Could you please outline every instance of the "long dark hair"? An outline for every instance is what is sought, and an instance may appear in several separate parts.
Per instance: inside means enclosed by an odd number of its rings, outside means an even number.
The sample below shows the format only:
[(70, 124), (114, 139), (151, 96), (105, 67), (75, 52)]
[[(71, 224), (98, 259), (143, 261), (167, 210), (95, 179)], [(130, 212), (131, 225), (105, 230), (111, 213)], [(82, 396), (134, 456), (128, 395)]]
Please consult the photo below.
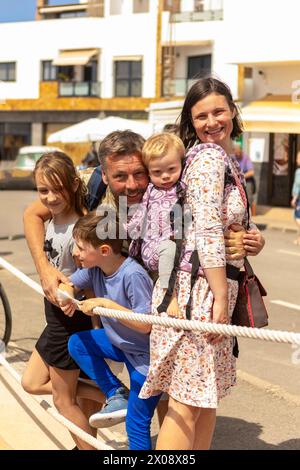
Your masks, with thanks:
[[(86, 186), (77, 173), (74, 165), (72, 159), (63, 152), (53, 151), (42, 155), (37, 162), (34, 171), (34, 178), (38, 170), (41, 171), (43, 175), (57, 191), (61, 192), (65, 190), (68, 196), (68, 201), (69, 207), (74, 209), (79, 216), (83, 216), (86, 211), (85, 196), (87, 192)], [(78, 182), (78, 187), (76, 191), (73, 190), (73, 185), (77, 178)]]
[(191, 87), (186, 96), (179, 119), (179, 132), (186, 149), (190, 148), (198, 139), (192, 122), (191, 109), (198, 101), (203, 99), (209, 95), (215, 93), (225, 97), (231, 111), (235, 111), (235, 116), (232, 121), (233, 123), (233, 129), (230, 137), (233, 139), (239, 136), (243, 131), (243, 126), (239, 110), (236, 104), (234, 103), (230, 89), (226, 84), (217, 79), (212, 77), (200, 79)]

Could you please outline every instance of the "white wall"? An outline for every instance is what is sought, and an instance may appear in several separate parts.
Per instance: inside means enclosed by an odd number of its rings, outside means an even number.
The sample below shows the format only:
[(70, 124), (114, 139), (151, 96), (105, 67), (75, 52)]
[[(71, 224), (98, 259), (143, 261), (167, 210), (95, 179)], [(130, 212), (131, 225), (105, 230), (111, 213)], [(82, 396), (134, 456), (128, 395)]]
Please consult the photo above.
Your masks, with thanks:
[(103, 47), (102, 56), (102, 64), (103, 90), (102, 97), (113, 97), (113, 61), (114, 57), (131, 56), (143, 56), (143, 91), (142, 96), (147, 97), (151, 97), (155, 96), (155, 80), (156, 58), (156, 17), (155, 12), (148, 14), (142, 14), (128, 15), (127, 17), (118, 15), (107, 18), (105, 29), (106, 47)]
[[(7, 98), (26, 99), (35, 99), (39, 97), (40, 63), (43, 60), (50, 60), (56, 58), (60, 49), (92, 48), (99, 47), (99, 31), (102, 19), (90, 18), (75, 18), (71, 20), (49, 20), (30, 22), (8, 23), (0, 24), (0, 44), (5, 44), (7, 47), (1, 47), (0, 54), (0, 62), (13, 61), (17, 62), (16, 82), (7, 82), (6, 93), (7, 91)], [(77, 33), (80, 29), (80, 35)]]
[(300, 10), (300, 2), (297, 0), (286, 0), (283, 2), (277, 2), (273, 0), (254, 0), (248, 1), (242, 0), (224, 0), (224, 20), (226, 27), (226, 34), (223, 39), (224, 53), (224, 60), (227, 62), (248, 62), (250, 63), (295, 60), (299, 61), (299, 41), (298, 37)]
[(0, 44), (6, 44), (5, 48), (1, 46), (0, 55), (0, 62), (17, 61), (16, 82), (7, 82), (5, 88), (6, 98), (25, 99), (36, 99), (39, 95), (40, 67), (42, 60), (51, 60), (55, 58), (61, 49), (99, 48), (101, 51), (99, 57), (99, 81), (102, 81), (102, 97), (111, 97), (113, 92), (113, 66), (112, 62), (114, 56), (143, 56), (143, 96), (150, 97), (155, 95), (156, 38), (156, 10), (151, 7), (151, 12), (147, 14), (127, 14), (123, 16), (113, 16), (106, 18), (80, 18), (36, 21), (32, 22), (6, 23), (0, 24)]
[(292, 82), (300, 79), (300, 64), (296, 65), (282, 64), (284, 65), (268, 66), (259, 66), (255, 68), (254, 81), (254, 99), (257, 99), (266, 95), (266, 94), (283, 95), (292, 95)]
[[(298, 33), (300, 12), (300, 2), (296, 0), (285, 0), (284, 4), (270, 0), (253, 0), (249, 2), (237, 0), (224, 0), (224, 21), (214, 21), (182, 23), (176, 23), (172, 25), (173, 40), (180, 45), (180, 56), (176, 62), (176, 75), (184, 77), (186, 73), (186, 56), (198, 53), (212, 52), (212, 72), (229, 84), (235, 97), (237, 97), (237, 63), (252, 64), (256, 70), (254, 91), (255, 97), (265, 96), (266, 92), (277, 94), (288, 94), (293, 80), (300, 80), (300, 62)], [(99, 79), (102, 83), (102, 97), (113, 97), (113, 57), (118, 56), (143, 56), (143, 97), (155, 97), (156, 38), (157, 0), (150, 0), (150, 12), (145, 14), (132, 14), (132, 0), (124, 0), (124, 15), (107, 16), (109, 12), (109, 1), (105, 2), (105, 18), (80, 18), (11, 23), (0, 23), (0, 44), (5, 46), (0, 48), (0, 62), (17, 61), (17, 81), (13, 83), (5, 83), (6, 98), (39, 98), (40, 60), (51, 60), (57, 56), (59, 49), (97, 48), (101, 50), (99, 58)], [(162, 43), (169, 41), (170, 27), (168, 23), (169, 12), (163, 12)], [(286, 65), (282, 67), (271, 62), (290, 61), (298, 61), (299, 65)], [(257, 75), (260, 69), (264, 71), (265, 75)], [(209, 40), (212, 45), (204, 45)]]

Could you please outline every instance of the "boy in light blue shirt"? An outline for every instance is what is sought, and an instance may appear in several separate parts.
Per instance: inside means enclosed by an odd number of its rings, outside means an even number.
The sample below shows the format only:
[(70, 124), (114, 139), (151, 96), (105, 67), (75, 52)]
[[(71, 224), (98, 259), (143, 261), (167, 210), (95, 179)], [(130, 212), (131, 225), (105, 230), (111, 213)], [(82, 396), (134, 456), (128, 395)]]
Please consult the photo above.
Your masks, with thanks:
[[(69, 341), (69, 352), (77, 364), (91, 379), (95, 380), (106, 396), (107, 402), (105, 408), (90, 417), (90, 424), (96, 427), (108, 426), (110, 417), (126, 417), (126, 426), (129, 442), (129, 450), (151, 450), (150, 427), (155, 408), (159, 400), (160, 395), (145, 400), (138, 397), (141, 388), (146, 378), (150, 359), (149, 348), (149, 334), (152, 326), (134, 321), (101, 317), (103, 329), (83, 331), (72, 335)], [(79, 219), (72, 232), (76, 243), (76, 254), (85, 269), (77, 270), (70, 278), (76, 289), (93, 289), (96, 298), (81, 302), (81, 310), (91, 316), (93, 308), (100, 306), (113, 309), (147, 314), (151, 312), (152, 281), (142, 266), (130, 257), (125, 258), (121, 252), (122, 240), (99, 239), (97, 234), (102, 223), (102, 231), (109, 234), (109, 228), (103, 217), (91, 213)], [(127, 403), (126, 391), (120, 381), (112, 372), (104, 359), (106, 358), (125, 363), (130, 377), (130, 390)], [(66, 315), (73, 315), (76, 307), (71, 301), (65, 302), (62, 308)], [(74, 295), (74, 288), (62, 284), (60, 287)]]

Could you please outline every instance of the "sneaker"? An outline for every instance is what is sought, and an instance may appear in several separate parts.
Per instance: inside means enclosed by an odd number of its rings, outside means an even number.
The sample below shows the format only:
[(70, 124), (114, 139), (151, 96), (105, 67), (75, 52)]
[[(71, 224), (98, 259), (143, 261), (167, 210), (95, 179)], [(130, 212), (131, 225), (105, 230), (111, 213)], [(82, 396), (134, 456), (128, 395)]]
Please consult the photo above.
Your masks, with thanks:
[(116, 391), (114, 395), (107, 399), (105, 406), (99, 411), (90, 416), (89, 420), (89, 424), (93, 427), (98, 428), (104, 428), (109, 427), (124, 422), (127, 414), (128, 398), (128, 391), (123, 387), (119, 387)]

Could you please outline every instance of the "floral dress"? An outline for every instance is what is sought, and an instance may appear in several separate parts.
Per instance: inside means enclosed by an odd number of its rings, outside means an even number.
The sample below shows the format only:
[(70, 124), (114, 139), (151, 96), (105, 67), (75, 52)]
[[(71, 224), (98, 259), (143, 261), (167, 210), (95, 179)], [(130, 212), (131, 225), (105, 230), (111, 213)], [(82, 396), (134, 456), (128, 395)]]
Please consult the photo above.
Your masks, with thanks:
[[(201, 268), (224, 267), (226, 264), (223, 232), (234, 222), (247, 226), (247, 211), (244, 198), (236, 183), (237, 179), (243, 181), (236, 162), (215, 144), (201, 144), (192, 148), (187, 155), (188, 163), (182, 178), (187, 187), (185, 202), (193, 216), (184, 237), (181, 263), (177, 275), (175, 289), (179, 305), (184, 313), (189, 298), (191, 277), (188, 267), (188, 261), (192, 252), (197, 248)], [(213, 345), (208, 342), (205, 333), (168, 328), (153, 324), (150, 340), (150, 367), (146, 380), (140, 393), (140, 398), (147, 398), (160, 392), (166, 392), (177, 401), (197, 407), (216, 408), (220, 399), (227, 395), (236, 381), (236, 366), (233, 354), (233, 337), (225, 337), (220, 343)], [(209, 284), (200, 269), (191, 294), (191, 319), (207, 322), (211, 321), (213, 297)], [(238, 288), (238, 282), (228, 279), (229, 315), (231, 316), (235, 305)], [(159, 315), (156, 309), (163, 299), (163, 293), (158, 281), (154, 289), (152, 301), (152, 314)], [(230, 262), (237, 267), (242, 267), (243, 260)], [(162, 312), (161, 316), (168, 316)]]

